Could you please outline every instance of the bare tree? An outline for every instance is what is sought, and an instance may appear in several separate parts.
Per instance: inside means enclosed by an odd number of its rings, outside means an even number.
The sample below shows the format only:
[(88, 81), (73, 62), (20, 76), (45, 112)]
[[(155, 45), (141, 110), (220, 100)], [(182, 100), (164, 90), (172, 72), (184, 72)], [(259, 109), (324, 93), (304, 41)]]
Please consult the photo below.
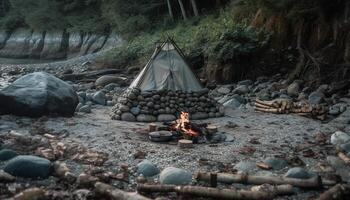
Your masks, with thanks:
[(191, 2), (193, 10), (195, 16), (199, 16), (199, 12), (198, 11), (196, 0), (191, 0)]
[(180, 6), (183, 18), (185, 19), (183, 20), (187, 20), (186, 12), (183, 4), (182, 0), (178, 0), (178, 2)]
[(169, 15), (171, 18), (172, 19), (174, 20), (174, 16), (172, 10), (172, 8), (170, 0), (167, 0), (167, 3)]

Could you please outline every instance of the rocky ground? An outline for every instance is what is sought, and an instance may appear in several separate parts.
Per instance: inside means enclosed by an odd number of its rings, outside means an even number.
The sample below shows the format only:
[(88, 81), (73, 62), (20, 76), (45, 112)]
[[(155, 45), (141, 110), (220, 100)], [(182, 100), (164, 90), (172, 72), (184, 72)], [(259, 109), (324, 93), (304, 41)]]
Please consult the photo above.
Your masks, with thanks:
[[(91, 177), (98, 177), (99, 181), (106, 182), (125, 191), (135, 191), (137, 185), (145, 176), (149, 182), (174, 183), (179, 180), (186, 184), (203, 185), (192, 178), (197, 172), (222, 172), (233, 173), (246, 172), (252, 175), (271, 176), (284, 176), (302, 178), (307, 178), (319, 175), (326, 179), (334, 180), (337, 175), (345, 182), (350, 181), (349, 167), (337, 155), (336, 147), (339, 146), (345, 153), (350, 152), (350, 135), (350, 97), (350, 91), (335, 91), (332, 85), (322, 85), (317, 89), (305, 88), (300, 80), (289, 84), (280, 74), (273, 77), (262, 77), (255, 81), (246, 80), (235, 84), (212, 87), (210, 96), (226, 106), (225, 117), (198, 120), (194, 122), (212, 124), (218, 127), (217, 141), (194, 145), (193, 149), (180, 149), (175, 142), (161, 143), (151, 142), (145, 130), (149, 127), (147, 123), (111, 120), (110, 115), (112, 107), (132, 78), (134, 74), (126, 73), (95, 82), (83, 80), (71, 81), (79, 94), (80, 102), (75, 115), (71, 118), (53, 117), (30, 118), (7, 115), (0, 116), (0, 137), (3, 149), (13, 149), (13, 154), (45, 156), (53, 154), (50, 165), (57, 164), (57, 160), (66, 164), (73, 177), (78, 177), (77, 181), (70, 182), (67, 177), (63, 177), (56, 173), (39, 180), (20, 178), (10, 183), (0, 183), (0, 199), (9, 198), (28, 188), (36, 186), (46, 191), (45, 196), (49, 199), (101, 199), (102, 197), (94, 192)], [(256, 97), (266, 100), (282, 97), (297, 100), (306, 99), (313, 103), (328, 105), (331, 108), (325, 121), (316, 120), (292, 114), (275, 114), (255, 112), (251, 102)], [(16, 78), (26, 73), (43, 70), (57, 75), (89, 72), (89, 64), (74, 64), (82, 62), (60, 62), (63, 64), (42, 64), (22, 66), (16, 65), (0, 65), (0, 89)], [(275, 199), (311, 199), (317, 197), (324, 189), (309, 190), (295, 189), (295, 195), (279, 197)], [(0, 163), (0, 169), (6, 168), (12, 160), (4, 159)], [(218, 185), (223, 188), (237, 187), (246, 188), (243, 184)], [(263, 163), (273, 168), (266, 170), (258, 167), (256, 163)], [(42, 151), (50, 146), (60, 153)], [(175, 195), (161, 195), (165, 198), (176, 199)], [(158, 122), (158, 127), (163, 124)]]

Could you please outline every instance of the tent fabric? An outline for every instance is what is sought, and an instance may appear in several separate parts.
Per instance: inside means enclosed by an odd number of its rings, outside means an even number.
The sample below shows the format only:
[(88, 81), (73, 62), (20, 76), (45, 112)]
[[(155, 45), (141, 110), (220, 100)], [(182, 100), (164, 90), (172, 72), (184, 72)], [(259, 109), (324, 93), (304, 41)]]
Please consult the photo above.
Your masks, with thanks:
[(185, 91), (199, 91), (203, 89), (201, 85), (189, 67), (180, 53), (178, 48), (171, 41), (167, 41), (155, 50), (154, 54), (150, 60), (138, 75), (135, 80), (131, 83), (130, 88), (138, 87), (141, 91), (158, 90), (170, 90), (174, 91), (178, 90)]

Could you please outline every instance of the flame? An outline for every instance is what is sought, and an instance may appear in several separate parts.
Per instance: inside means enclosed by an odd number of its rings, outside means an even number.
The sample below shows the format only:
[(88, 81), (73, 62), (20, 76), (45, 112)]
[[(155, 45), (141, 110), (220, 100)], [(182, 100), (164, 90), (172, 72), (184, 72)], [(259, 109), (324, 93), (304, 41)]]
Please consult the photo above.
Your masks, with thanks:
[(192, 137), (196, 137), (200, 134), (198, 132), (194, 130), (190, 127), (186, 126), (188, 125), (190, 121), (189, 120), (189, 113), (181, 111), (180, 118), (176, 120), (175, 128), (176, 130), (180, 130), (186, 134)]

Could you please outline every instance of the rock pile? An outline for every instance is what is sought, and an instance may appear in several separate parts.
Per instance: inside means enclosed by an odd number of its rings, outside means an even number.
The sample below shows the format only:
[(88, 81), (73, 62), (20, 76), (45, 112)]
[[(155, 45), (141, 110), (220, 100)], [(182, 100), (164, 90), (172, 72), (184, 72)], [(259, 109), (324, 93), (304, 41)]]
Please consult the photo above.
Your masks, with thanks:
[(163, 121), (171, 121), (175, 119), (181, 111), (190, 112), (190, 119), (202, 119), (223, 116), (223, 111), (220, 104), (219, 104), (213, 99), (208, 96), (208, 90), (206, 89), (196, 92), (172, 91), (141, 91), (136, 88), (129, 89), (118, 99), (118, 103), (113, 107), (111, 115), (112, 119), (127, 121), (138, 121), (142, 122)]

